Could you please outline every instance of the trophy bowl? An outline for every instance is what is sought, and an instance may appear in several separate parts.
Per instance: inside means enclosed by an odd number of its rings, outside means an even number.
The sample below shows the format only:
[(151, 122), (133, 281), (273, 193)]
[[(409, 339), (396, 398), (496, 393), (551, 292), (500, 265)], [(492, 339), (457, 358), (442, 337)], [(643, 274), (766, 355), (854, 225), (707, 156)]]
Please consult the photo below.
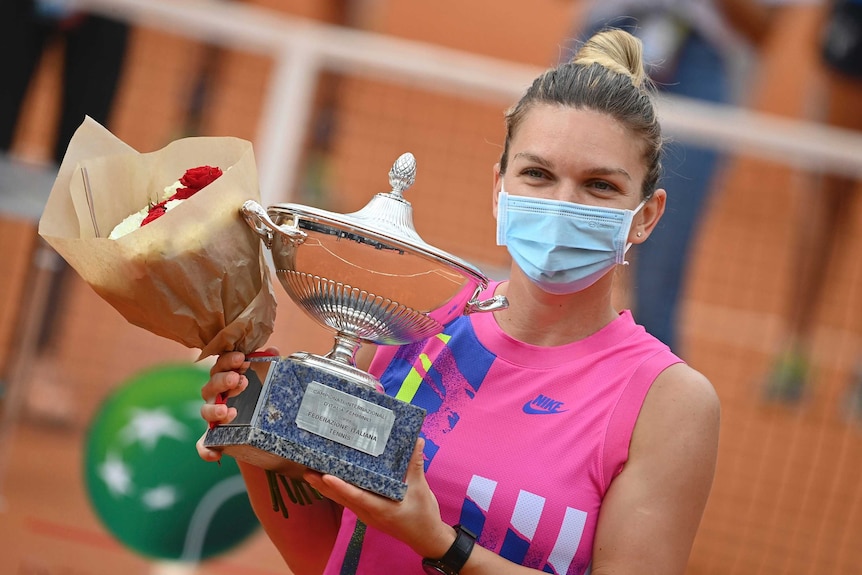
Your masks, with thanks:
[(445, 324), (461, 314), (499, 308), (501, 297), (481, 303), (475, 299), (488, 283), (487, 278), (473, 266), (424, 242), (413, 228), (411, 204), (401, 194), (415, 179), (415, 161), (409, 152), (398, 159), (390, 172), (392, 192), (375, 196), (363, 209), (348, 215), (296, 204), (276, 204), (266, 211), (254, 201), (247, 201), (242, 208), (243, 215), (271, 251), (277, 277), (290, 297), (320, 324), (341, 334), (374, 344), (398, 345), (421, 340), (440, 332)]
[(415, 181), (415, 159), (408, 152), (397, 159), (388, 176), (392, 192), (376, 194), (366, 206), (357, 212), (341, 214), (298, 204), (276, 204), (265, 210), (258, 202), (246, 201), (240, 212), (270, 251), (278, 279), (292, 300), (319, 324), (334, 332), (335, 345), (325, 357), (303, 352), (265, 362), (254, 362), (249, 373), (249, 388), (232, 402), (239, 412), (233, 423), (210, 430), (204, 443), (274, 471), (296, 475), (297, 464), (335, 475), (358, 486), (400, 501), (407, 489), (402, 479), (425, 415), (424, 410), (381, 393), (378, 380), (354, 365), (355, 354), (362, 343), (401, 345), (425, 339), (442, 331), (448, 322), (465, 313), (493, 311), (507, 306), (504, 296), (478, 301), (479, 294), (488, 286), (488, 279), (475, 267), (424, 242), (413, 227), (412, 207), (402, 194)]

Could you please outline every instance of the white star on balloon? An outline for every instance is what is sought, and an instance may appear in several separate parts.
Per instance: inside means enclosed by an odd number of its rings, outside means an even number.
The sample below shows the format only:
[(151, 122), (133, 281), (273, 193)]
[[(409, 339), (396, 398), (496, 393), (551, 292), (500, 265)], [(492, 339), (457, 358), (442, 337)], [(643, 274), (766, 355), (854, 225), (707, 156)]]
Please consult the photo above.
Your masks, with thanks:
[(108, 453), (105, 460), (98, 468), (98, 475), (103, 480), (111, 494), (115, 496), (124, 495), (128, 495), (132, 487), (131, 474), (129, 468), (115, 453)]
[(171, 507), (176, 503), (179, 498), (176, 487), (168, 485), (163, 485), (147, 490), (143, 494), (141, 499), (145, 507), (152, 511), (166, 509)]
[(171, 437), (181, 441), (187, 439), (186, 428), (182, 423), (161, 407), (156, 409), (135, 409), (131, 418), (120, 432), (120, 436), (126, 445), (136, 442), (143, 444), (147, 449), (152, 450), (161, 437)]

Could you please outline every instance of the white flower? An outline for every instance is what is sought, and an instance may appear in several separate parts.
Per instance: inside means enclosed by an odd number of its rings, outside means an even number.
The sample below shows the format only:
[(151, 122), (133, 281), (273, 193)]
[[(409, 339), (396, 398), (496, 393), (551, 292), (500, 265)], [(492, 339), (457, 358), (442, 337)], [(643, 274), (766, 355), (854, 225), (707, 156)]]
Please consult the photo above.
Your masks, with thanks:
[(131, 215), (126, 218), (113, 229), (108, 237), (110, 239), (117, 239), (139, 228), (147, 215), (150, 207), (147, 207)]
[(164, 191), (162, 196), (161, 201), (163, 201), (169, 198), (175, 194), (177, 190), (183, 187), (183, 186), (179, 180), (178, 180), (171, 185), (164, 188)]
[[(148, 206), (129, 216), (119, 223), (109, 234), (108, 239), (115, 240), (139, 228), (149, 212), (149, 206)], [(178, 180), (171, 185), (166, 187), (165, 186), (162, 196), (159, 201), (164, 201), (174, 195), (179, 188), (183, 187), (180, 181)], [(169, 211), (184, 200), (170, 200), (165, 205), (165, 210)]]
[(166, 202), (165, 207), (165, 212), (169, 211), (179, 205), (185, 201), (184, 199), (176, 199), (174, 200), (170, 200)]

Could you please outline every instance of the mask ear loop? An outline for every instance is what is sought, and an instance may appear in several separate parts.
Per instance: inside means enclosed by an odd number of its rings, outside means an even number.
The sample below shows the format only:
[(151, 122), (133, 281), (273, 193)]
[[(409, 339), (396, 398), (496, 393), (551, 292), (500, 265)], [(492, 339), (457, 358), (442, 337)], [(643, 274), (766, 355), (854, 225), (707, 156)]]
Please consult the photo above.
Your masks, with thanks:
[(498, 195), (497, 214), (496, 239), (496, 244), (499, 246), (503, 246), (507, 245), (505, 235), (506, 222), (508, 215), (508, 196), (501, 184), (501, 190)]
[[(647, 201), (645, 198), (635, 209), (630, 211), (630, 215), (628, 218), (628, 224), (625, 228), (625, 237), (627, 238), (630, 232), (634, 217), (641, 209)], [(618, 257), (618, 263), (625, 266), (629, 265), (629, 261), (625, 260), (625, 255), (632, 246), (632, 242), (626, 242), (623, 251)], [(638, 232), (636, 237), (641, 237), (643, 232)]]

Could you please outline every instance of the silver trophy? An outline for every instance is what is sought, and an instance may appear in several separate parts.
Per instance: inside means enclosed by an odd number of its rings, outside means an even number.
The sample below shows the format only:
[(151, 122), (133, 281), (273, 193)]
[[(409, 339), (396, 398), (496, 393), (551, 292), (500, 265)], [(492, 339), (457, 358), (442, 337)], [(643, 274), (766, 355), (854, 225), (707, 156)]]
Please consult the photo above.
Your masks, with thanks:
[(413, 228), (412, 206), (402, 195), (415, 181), (416, 165), (411, 153), (400, 155), (389, 173), (390, 192), (377, 194), (358, 212), (340, 214), (297, 204), (276, 204), (265, 211), (257, 202), (247, 200), (240, 211), (271, 252), (278, 279), (293, 301), (321, 325), (335, 332), (333, 348), (324, 356), (303, 352), (250, 364), (248, 390), (227, 402), (238, 409), (238, 417), (231, 423), (209, 430), (204, 443), (236, 458), (294, 478), (306, 467), (338, 476), (356, 486), (401, 501), (407, 489), (403, 478), (426, 411), (380, 392), (380, 382), (354, 365), (355, 353), (363, 342), (386, 345), (403, 345), (424, 339), (443, 331), (444, 325), (462, 314), (502, 309), (508, 304), (502, 295), (479, 302), (478, 297), (489, 281), (477, 268), (424, 242)]

